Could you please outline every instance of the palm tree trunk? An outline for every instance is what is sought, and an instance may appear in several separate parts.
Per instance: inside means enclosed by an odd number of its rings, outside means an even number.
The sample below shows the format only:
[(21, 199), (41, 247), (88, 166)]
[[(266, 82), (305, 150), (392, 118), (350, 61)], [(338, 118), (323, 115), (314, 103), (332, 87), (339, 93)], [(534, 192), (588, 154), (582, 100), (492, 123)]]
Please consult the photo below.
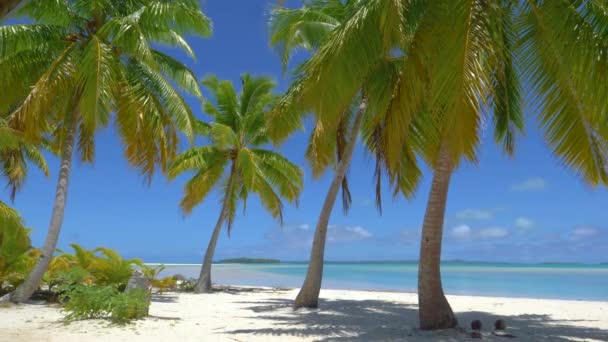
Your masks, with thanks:
[(457, 326), (457, 321), (443, 291), (440, 270), (441, 250), (445, 210), (450, 180), (453, 169), (453, 165), (449, 152), (444, 146), (440, 152), (438, 163), (435, 169), (423, 225), (420, 250), (418, 282), (419, 316), (421, 330), (429, 330), (453, 328)]
[(212, 293), (211, 271), (212, 263), (215, 250), (218, 238), (221, 231), (225, 218), (225, 214), (223, 209), (218, 219), (208, 246), (205, 254), (199, 278), (193, 292), (198, 293)]
[(231, 195), (232, 189), (234, 186), (236, 171), (236, 161), (233, 161), (232, 164), (225, 196), (220, 214), (209, 243), (204, 257), (199, 278), (193, 292), (198, 293), (210, 293), (214, 290), (212, 288), (211, 273), (212, 263), (215, 250), (219, 236), (228, 213), (228, 202)]
[(3, 0), (1, 1), (0, 2), (0, 22), (2, 22), (10, 17), (10, 15), (20, 7), (25, 4), (25, 0)]
[(357, 138), (363, 119), (367, 104), (365, 99), (363, 99), (357, 112), (348, 143), (345, 148), (343, 158), (339, 163), (327, 194), (317, 223), (311, 251), (309, 266), (304, 283), (294, 302), (294, 308), (305, 307), (314, 308), (318, 306), (318, 301), (322, 279), (324, 259), (324, 254), (328, 223), (341, 185), (350, 164), (356, 143)]
[(76, 136), (77, 116), (75, 112), (70, 119), (61, 157), (60, 171), (56, 188), (56, 194), (49, 228), (42, 250), (42, 252), (36, 264), (24, 282), (12, 294), (10, 300), (16, 303), (26, 301), (34, 292), (38, 288), (52, 258), (54, 252), (56, 248), (63, 220), (66, 203), (75, 139)]

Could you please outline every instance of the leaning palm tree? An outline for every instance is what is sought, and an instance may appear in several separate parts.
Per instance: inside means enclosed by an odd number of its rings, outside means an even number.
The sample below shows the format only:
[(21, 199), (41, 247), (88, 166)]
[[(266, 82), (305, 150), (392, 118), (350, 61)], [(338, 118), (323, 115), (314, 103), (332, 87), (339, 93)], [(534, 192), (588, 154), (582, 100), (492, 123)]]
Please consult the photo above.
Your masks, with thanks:
[[(375, 115), (384, 113), (390, 93), (385, 91), (394, 86), (400, 61), (391, 57), (386, 51), (380, 48), (372, 55), (368, 56), (374, 62), (374, 68), (367, 70), (364, 82), (352, 83), (351, 92), (341, 98), (342, 103), (335, 107), (308, 105), (301, 99), (307, 97), (304, 86), (308, 84), (307, 77), (314, 78), (314, 72), (309, 71), (327, 52), (327, 40), (331, 41), (341, 31), (350, 29), (344, 26), (350, 17), (357, 14), (360, 7), (357, 0), (342, 1), (336, 0), (316, 0), (304, 4), (301, 8), (293, 9), (278, 7), (274, 9), (270, 20), (271, 44), (279, 48), (285, 69), (293, 51), (300, 47), (316, 54), (298, 70), (299, 75), (290, 90), (270, 117), (273, 137), (279, 141), (299, 125), (300, 115), (312, 109), (317, 115), (317, 123), (311, 135), (307, 155), (313, 169), (313, 175), (318, 176), (335, 163), (335, 174), (325, 199), (316, 226), (308, 270), (302, 287), (295, 300), (294, 307), (317, 307), (322, 280), (325, 246), (329, 220), (341, 185), (344, 212), (348, 210), (351, 201), (347, 178), (347, 173), (360, 131), (367, 148), (374, 154), (376, 161), (376, 205), (381, 212), (381, 178), (385, 169), (396, 194), (400, 192), (409, 197), (413, 194), (420, 178), (420, 173), (408, 147), (401, 143), (403, 158), (393, 165), (386, 165), (374, 123), (382, 119)], [(320, 116), (331, 112), (335, 121), (327, 122)], [(317, 94), (312, 97), (312, 102), (323, 101), (319, 96), (334, 96)]]
[(192, 148), (177, 156), (170, 166), (169, 175), (172, 179), (183, 172), (194, 171), (194, 175), (185, 185), (183, 198), (180, 205), (184, 213), (190, 213), (195, 206), (202, 202), (214, 188), (219, 188), (222, 196), (220, 213), (205, 254), (199, 278), (195, 288), (196, 293), (208, 293), (212, 291), (211, 268), (216, 245), (221, 231), (224, 225), (230, 235), (239, 200), (244, 206), (250, 193), (254, 193), (258, 195), (263, 206), (276, 218), (283, 222), (283, 198), (291, 202), (296, 201), (302, 189), (302, 173), (301, 169), (276, 152), (262, 148), (269, 140), (265, 116), (267, 111), (276, 99), (272, 92), (275, 83), (270, 79), (263, 77), (255, 78), (246, 74), (242, 76), (242, 88), (238, 96), (230, 81), (220, 81), (214, 76), (206, 78), (203, 82), (216, 100), (216, 104), (206, 101), (204, 105), (205, 112), (214, 118), (215, 122), (199, 129), (210, 139), (210, 145)]
[[(319, 52), (299, 70), (303, 77), (292, 88), (292, 96), (301, 106), (317, 112), (317, 120), (324, 123), (339, 120), (340, 106), (351, 99), (369, 79), (370, 71), (377, 67), (377, 55), (389, 53), (401, 62), (398, 69), (398, 80), (384, 88), (388, 101), (385, 114), (371, 124), (369, 130), (378, 151), (389, 168), (403, 158), (403, 144), (412, 144), (411, 148), (433, 168), (434, 175), (422, 232), (419, 275), (420, 326), (424, 329), (450, 328), (458, 324), (443, 293), (440, 271), (443, 220), (451, 174), (462, 160), (475, 161), (482, 123), (492, 114), (496, 140), (512, 154), (517, 133), (523, 126), (521, 106), (522, 83), (529, 85), (538, 109), (540, 125), (556, 155), (568, 166), (579, 172), (589, 184), (607, 184), (606, 161), (608, 153), (605, 98), (608, 88), (601, 78), (607, 76), (606, 31), (608, 19), (604, 6), (598, 2), (527, 1), (432, 1), (374, 0), (357, 3), (358, 9), (321, 44)], [(298, 111), (284, 110), (279, 132), (298, 126)]]
[(197, 2), (183, 0), (170, 2), (146, 0), (122, 1), (49, 1), (33, 0), (23, 7), (20, 12), (31, 18), (34, 24), (0, 26), (0, 66), (4, 75), (0, 81), (0, 113), (10, 113), (6, 118), (8, 125), (21, 132), (31, 141), (51, 140), (52, 148), (60, 151), (61, 160), (54, 205), (49, 228), (42, 250), (42, 254), (26, 281), (11, 296), (11, 301), (25, 301), (38, 286), (56, 248), (63, 219), (74, 148), (79, 149), (81, 161), (90, 162), (94, 159), (96, 130), (114, 120), (125, 147), (125, 153), (128, 160), (150, 179), (159, 163), (164, 172), (166, 162), (176, 153), (180, 131), (191, 139), (193, 135), (193, 115), (176, 86), (187, 93), (200, 97), (201, 93), (193, 73), (182, 63), (170, 56), (155, 49), (154, 43), (178, 47), (193, 55), (183, 36), (190, 33), (208, 37), (212, 24), (201, 11)]

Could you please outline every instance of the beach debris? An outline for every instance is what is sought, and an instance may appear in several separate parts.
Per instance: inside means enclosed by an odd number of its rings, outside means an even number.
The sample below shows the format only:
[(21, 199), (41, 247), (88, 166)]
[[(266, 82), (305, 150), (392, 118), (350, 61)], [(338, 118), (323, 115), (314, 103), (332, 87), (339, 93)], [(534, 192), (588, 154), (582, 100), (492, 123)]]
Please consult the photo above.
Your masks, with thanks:
[(505, 320), (500, 319), (496, 320), (494, 326), (496, 331), (497, 330), (505, 330), (506, 328), (506, 322), (504, 321)]
[(150, 283), (149, 279), (143, 275), (145, 274), (139, 270), (135, 270), (132, 275), (129, 279), (126, 288), (126, 290), (139, 288), (145, 290), (145, 291), (149, 291)]
[(471, 329), (478, 331), (482, 329), (482, 324), (480, 320), (475, 320), (471, 322)]

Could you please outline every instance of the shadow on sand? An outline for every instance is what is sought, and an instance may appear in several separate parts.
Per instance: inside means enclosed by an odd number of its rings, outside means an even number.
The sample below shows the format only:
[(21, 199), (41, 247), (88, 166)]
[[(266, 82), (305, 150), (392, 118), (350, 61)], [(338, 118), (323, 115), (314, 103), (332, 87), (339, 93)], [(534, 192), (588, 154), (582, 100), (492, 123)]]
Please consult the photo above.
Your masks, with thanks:
[[(318, 341), (406, 341), (411, 340), (446, 341), (463, 341), (472, 340), (466, 332), (454, 330), (428, 332), (417, 329), (418, 318), (417, 305), (397, 304), (391, 302), (378, 300), (321, 300), (319, 310), (301, 309), (295, 312), (291, 309), (292, 301), (285, 299), (270, 299), (265, 302), (240, 302), (244, 304), (254, 304), (245, 308), (256, 313), (254, 320), (269, 320), (273, 328), (256, 328), (231, 330), (227, 334), (247, 334), (306, 338)], [(529, 341), (552, 342), (586, 340), (608, 341), (608, 331), (594, 328), (576, 326), (576, 321), (567, 321), (555, 320), (546, 315), (533, 315), (499, 316), (485, 312), (456, 312), (460, 325), (468, 327), (471, 321), (477, 319), (481, 320), (484, 326), (483, 341)], [(508, 324), (507, 332), (517, 336), (511, 339), (492, 335), (490, 329), (497, 318), (503, 318)]]
[(156, 293), (151, 295), (150, 300), (151, 302), (170, 303), (174, 303), (178, 301), (179, 297), (178, 295), (166, 293), (160, 294), (161, 293)]
[(228, 286), (230, 285), (213, 285), (213, 292), (221, 292), (230, 294), (251, 293), (264, 293), (264, 292), (268, 293), (285, 292), (290, 290), (289, 288), (273, 287), (268, 288), (256, 287)]

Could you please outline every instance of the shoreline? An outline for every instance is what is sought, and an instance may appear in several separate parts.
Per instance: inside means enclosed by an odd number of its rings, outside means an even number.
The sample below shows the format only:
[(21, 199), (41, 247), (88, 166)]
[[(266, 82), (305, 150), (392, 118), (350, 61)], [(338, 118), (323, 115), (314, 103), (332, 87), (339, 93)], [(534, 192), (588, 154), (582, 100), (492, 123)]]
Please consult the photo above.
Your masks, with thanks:
[[(551, 298), (519, 297), (514, 296), (486, 295), (465, 294), (451, 293), (446, 292), (445, 295), (451, 297), (468, 297), (490, 299), (498, 299), (509, 300), (514, 299), (548, 301), (575, 302), (592, 303), (605, 303), (608, 307), (608, 300), (597, 300), (575, 299)], [(385, 289), (359, 289), (339, 288), (325, 287), (321, 290), (356, 292), (387, 293), (396, 294), (417, 295), (417, 291), (409, 291)], [(295, 291), (300, 289), (298, 287), (282, 286), (275, 287), (273, 286), (260, 286), (236, 284), (218, 284), (213, 286), (220, 288), (228, 287), (261, 289), (268, 290), (282, 290)]]
[[(608, 289), (598, 285), (608, 281), (608, 270), (595, 269), (575, 271), (552, 269), (539, 272), (529, 268), (519, 269), (478, 269), (469, 266), (462, 267), (457, 266), (444, 269), (445, 294), (470, 296), (566, 300), (599, 302), (608, 301)], [(368, 266), (360, 268), (358, 266), (328, 265), (324, 273), (323, 288), (338, 290), (356, 290), (405, 293), (417, 292), (417, 274), (413, 267), (384, 267)], [(213, 269), (213, 279), (218, 283), (245, 286), (263, 286), (293, 288), (301, 286), (306, 271), (305, 267), (285, 264), (214, 264)], [(179, 274), (191, 279), (198, 278), (200, 265), (166, 264), (166, 268), (158, 276), (163, 277)]]
[[(470, 336), (456, 329), (432, 332), (418, 330), (417, 294), (383, 291), (321, 290), (320, 309), (305, 309), (293, 310), (292, 303), (299, 289), (231, 285), (221, 286), (214, 294), (168, 293), (153, 296), (149, 317), (124, 326), (111, 325), (106, 320), (86, 320), (64, 324), (59, 306), (53, 305), (27, 304), (0, 309), (0, 342), (16, 341), (69, 342), (75, 341), (107, 342), (173, 341), (188, 342), (193, 341), (385, 341), (470, 341)], [(504, 319), (507, 325), (507, 332), (517, 336), (516, 341), (608, 341), (608, 302), (602, 302), (447, 295), (462, 328), (467, 331), (471, 320), (480, 319), (483, 324), (483, 339), (489, 341), (502, 341), (506, 339), (492, 335), (491, 327), (496, 319)]]

